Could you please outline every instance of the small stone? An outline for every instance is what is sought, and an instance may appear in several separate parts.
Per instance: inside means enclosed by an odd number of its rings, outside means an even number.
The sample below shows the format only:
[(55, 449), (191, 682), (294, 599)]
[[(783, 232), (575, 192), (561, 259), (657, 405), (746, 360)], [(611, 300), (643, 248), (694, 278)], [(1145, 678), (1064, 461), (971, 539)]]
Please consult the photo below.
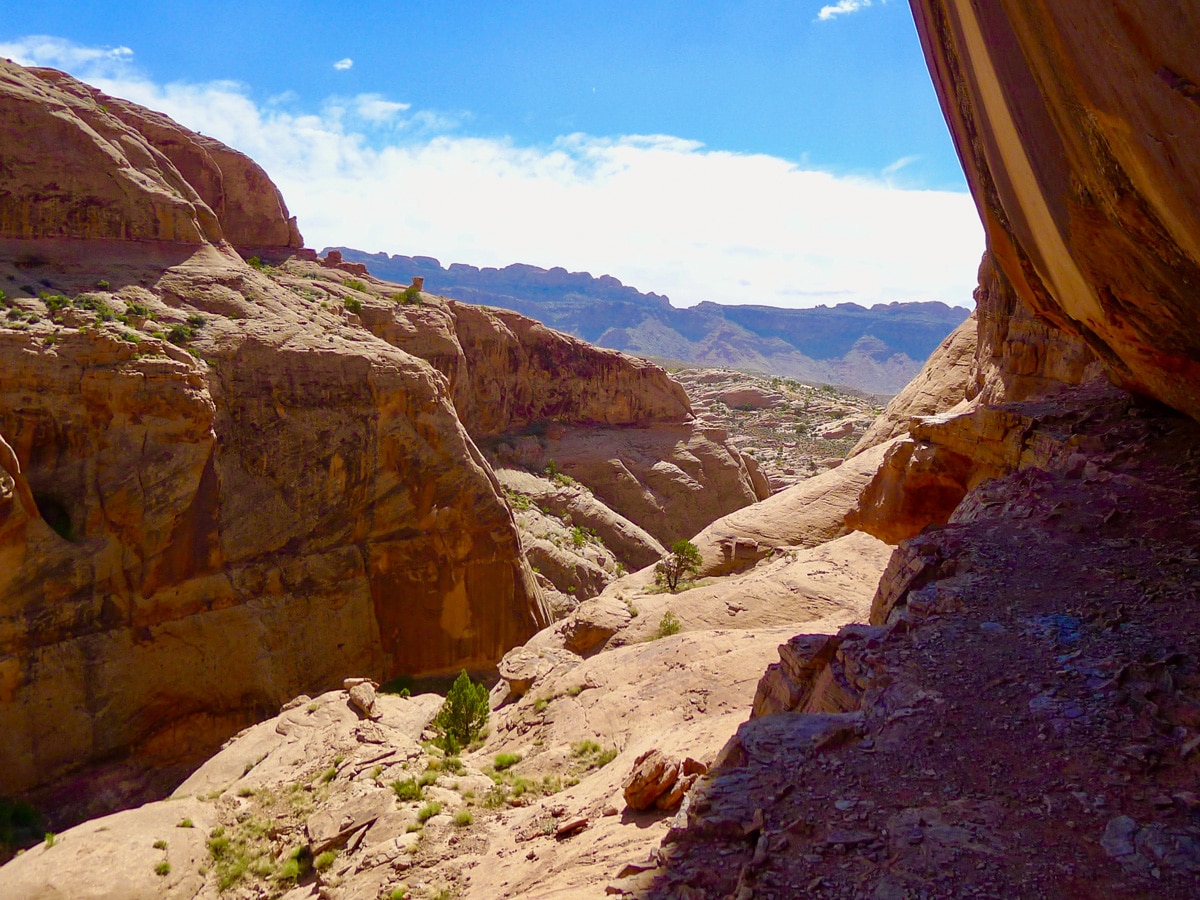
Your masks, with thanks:
[(569, 818), (560, 823), (556, 831), (556, 838), (562, 839), (578, 832), (588, 827), (589, 821), (586, 816), (579, 816), (577, 817)]
[(1127, 816), (1122, 816), (1110, 820), (1100, 841), (1102, 847), (1108, 855), (1117, 858), (1130, 855), (1135, 852), (1134, 839), (1138, 827), (1135, 820)]

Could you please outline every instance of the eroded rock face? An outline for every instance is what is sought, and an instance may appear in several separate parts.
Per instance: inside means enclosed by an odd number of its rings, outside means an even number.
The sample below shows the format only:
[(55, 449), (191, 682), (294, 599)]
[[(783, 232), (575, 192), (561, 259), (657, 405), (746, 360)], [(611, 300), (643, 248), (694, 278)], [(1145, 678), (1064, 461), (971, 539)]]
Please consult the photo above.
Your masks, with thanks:
[(0, 191), (0, 238), (75, 238), (196, 243), (226, 240), (240, 247), (297, 249), (303, 241), (278, 191), (262, 169), (250, 159), (215, 140), (197, 135), (158, 113), (102, 93), (54, 69), (29, 69), (0, 60), (0, 147), (4, 176)]
[(98, 94), (62, 74), (0, 63), (0, 102), (7, 139), (0, 143), (0, 273), (7, 295), (0, 330), (0, 436), (0, 540), (0, 794), (42, 789), (41, 802), (68, 820), (156, 794), (230, 734), (298, 693), (331, 687), (349, 674), (375, 678), (489, 666), (549, 620), (493, 473), (459, 421), (444, 377), (424, 361), (372, 336), (341, 308), (342, 272), (318, 280), (315, 261), (298, 282), (338, 301), (331, 310), (273, 272), (246, 267), (227, 241), (281, 247), (295, 239), (276, 191), (254, 164), (145, 110)]
[[(998, 266), (1034, 315), (1086, 343), (1118, 384), (1152, 396), (1194, 417), (1200, 417), (1200, 334), (1195, 327), (1200, 305), (1195, 286), (1200, 280), (1200, 121), (1196, 99), (1200, 82), (1200, 8), (1168, 0), (1137, 0), (1116, 4), (960, 0), (910, 0), (925, 52)], [(1026, 353), (1013, 353), (1012, 359), (1037, 365)]]

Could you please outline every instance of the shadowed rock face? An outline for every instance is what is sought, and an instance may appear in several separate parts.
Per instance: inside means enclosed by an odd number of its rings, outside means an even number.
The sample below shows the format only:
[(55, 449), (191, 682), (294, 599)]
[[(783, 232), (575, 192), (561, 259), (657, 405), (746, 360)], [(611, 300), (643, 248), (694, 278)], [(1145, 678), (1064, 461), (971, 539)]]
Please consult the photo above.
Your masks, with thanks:
[(1200, 8), (1171, 0), (1125, 0), (1113, 3), (1055, 2), (1048, 0), (910, 0), (933, 79), (986, 228), (991, 254), (1019, 298), (1039, 317), (1087, 343), (1117, 383), (1200, 418), (1200, 332), (1195, 327), (1200, 304), (1200, 105), (1200, 42)]

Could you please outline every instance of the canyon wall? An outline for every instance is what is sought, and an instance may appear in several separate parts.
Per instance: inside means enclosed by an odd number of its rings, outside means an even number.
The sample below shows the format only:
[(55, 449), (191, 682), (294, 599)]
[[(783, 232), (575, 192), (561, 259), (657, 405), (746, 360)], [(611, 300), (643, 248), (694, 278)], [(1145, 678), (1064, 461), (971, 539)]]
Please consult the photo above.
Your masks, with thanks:
[(911, 4), (933, 80), (986, 229), (989, 248), (998, 270), (1036, 319), (1084, 342), (1119, 386), (1151, 396), (1195, 418), (1200, 416), (1200, 331), (1196, 330), (1200, 277), (1200, 71), (1200, 8), (1177, 0), (1123, 0), (1103, 4), (1041, 0), (912, 0)]
[[(243, 261), (230, 245), (285, 251), (300, 239), (277, 190), (250, 160), (140, 107), (101, 94), (61, 73), (0, 63), (0, 313), (0, 432), (9, 451), (0, 455), (0, 725), (0, 794), (56, 785), (62, 803), (91, 798), (103, 807), (158, 791), (185, 766), (298, 693), (329, 688), (351, 673), (385, 677), (488, 666), (549, 620), (496, 480), (459, 419), (447, 380), (426, 362), (373, 337), (341, 307), (319, 306)], [(102, 772), (123, 767), (125, 781), (104, 798)]]

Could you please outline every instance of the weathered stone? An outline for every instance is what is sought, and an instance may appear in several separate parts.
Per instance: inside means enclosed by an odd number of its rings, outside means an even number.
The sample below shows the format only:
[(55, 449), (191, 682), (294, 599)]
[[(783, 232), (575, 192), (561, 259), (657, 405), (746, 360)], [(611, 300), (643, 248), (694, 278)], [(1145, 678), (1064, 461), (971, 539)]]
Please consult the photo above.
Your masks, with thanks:
[(624, 797), (627, 804), (632, 810), (647, 810), (663, 795), (668, 792), (679, 778), (680, 768), (677, 761), (666, 756), (654, 748), (638, 756), (630, 773), (624, 783)]
[(376, 693), (374, 685), (369, 681), (362, 681), (348, 688), (348, 697), (351, 704), (355, 707), (367, 718), (375, 718), (377, 714), (375, 708)]

